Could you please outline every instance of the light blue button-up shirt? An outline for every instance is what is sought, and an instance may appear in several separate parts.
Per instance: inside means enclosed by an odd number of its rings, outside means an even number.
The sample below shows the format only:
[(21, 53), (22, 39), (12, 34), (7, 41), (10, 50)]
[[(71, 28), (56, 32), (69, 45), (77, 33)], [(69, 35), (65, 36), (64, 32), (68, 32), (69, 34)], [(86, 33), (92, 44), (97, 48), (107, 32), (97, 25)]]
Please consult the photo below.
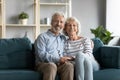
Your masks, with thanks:
[(36, 59), (36, 63), (40, 61), (41, 62), (51, 62), (58, 63), (60, 59), (60, 57), (64, 56), (63, 55), (64, 47), (64, 43), (66, 39), (65, 40), (65, 36), (60, 34), (56, 36), (57, 35), (53, 34), (49, 29), (48, 31), (39, 35), (35, 42), (35, 46), (34, 44), (35, 48)]

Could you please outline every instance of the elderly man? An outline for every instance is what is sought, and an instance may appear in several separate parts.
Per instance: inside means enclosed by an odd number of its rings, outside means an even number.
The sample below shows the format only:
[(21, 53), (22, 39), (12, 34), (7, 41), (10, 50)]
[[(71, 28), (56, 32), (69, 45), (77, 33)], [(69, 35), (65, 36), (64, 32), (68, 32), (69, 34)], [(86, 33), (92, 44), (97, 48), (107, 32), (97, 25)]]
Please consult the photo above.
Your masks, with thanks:
[(51, 20), (51, 29), (50, 29), (46, 32), (39, 35), (35, 42), (35, 47), (36, 63), (36, 67), (37, 71), (41, 71), (43, 74), (43, 80), (55, 80), (56, 73), (60, 74), (61, 80), (73, 80), (74, 70), (74, 65), (67, 60), (69, 60), (72, 58), (68, 57), (63, 57), (64, 45), (65, 40), (65, 36), (60, 33), (63, 28), (64, 28), (65, 18), (63, 14), (59, 13), (54, 13)]

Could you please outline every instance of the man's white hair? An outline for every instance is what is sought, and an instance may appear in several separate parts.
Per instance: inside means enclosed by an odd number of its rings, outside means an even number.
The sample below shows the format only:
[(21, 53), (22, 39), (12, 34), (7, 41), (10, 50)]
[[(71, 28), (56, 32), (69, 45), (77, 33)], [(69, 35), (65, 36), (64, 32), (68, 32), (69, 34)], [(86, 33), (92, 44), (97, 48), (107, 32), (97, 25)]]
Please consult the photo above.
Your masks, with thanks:
[(51, 22), (52, 22), (55, 16), (56, 17), (57, 16), (61, 16), (65, 18), (65, 16), (63, 12), (56, 12), (52, 15)]

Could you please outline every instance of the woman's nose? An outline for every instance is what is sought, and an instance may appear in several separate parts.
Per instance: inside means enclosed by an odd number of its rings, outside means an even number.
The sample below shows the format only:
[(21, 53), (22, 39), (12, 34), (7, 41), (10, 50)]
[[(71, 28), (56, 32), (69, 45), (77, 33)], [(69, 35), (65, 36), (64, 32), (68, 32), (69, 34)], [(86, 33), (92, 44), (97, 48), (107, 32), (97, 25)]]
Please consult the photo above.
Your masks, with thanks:
[(74, 28), (71, 24), (70, 28), (73, 29)]

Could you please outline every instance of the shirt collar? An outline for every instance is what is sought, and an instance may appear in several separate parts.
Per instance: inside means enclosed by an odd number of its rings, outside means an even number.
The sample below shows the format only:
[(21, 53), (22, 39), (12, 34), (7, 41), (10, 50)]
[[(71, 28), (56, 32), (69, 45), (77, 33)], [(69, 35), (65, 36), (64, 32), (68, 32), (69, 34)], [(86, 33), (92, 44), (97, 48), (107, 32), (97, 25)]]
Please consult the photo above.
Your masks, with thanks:
[(56, 35), (49, 30), (51, 29), (48, 29), (47, 33), (53, 36), (56, 36), (57, 37), (58, 36), (61, 36), (62, 34), (63, 33), (59, 33), (59, 35), (57, 35), (57, 36)]

